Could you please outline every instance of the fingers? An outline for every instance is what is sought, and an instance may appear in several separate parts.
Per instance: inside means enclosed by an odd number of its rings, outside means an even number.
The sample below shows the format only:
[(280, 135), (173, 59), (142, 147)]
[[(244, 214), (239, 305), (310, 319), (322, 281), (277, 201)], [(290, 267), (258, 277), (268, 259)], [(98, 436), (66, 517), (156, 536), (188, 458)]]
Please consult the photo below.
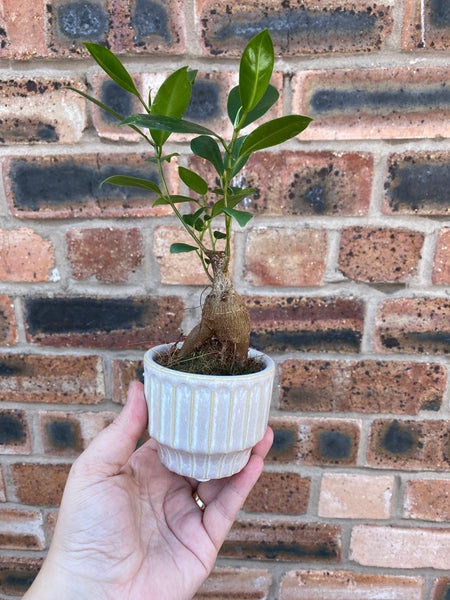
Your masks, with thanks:
[(110, 476), (117, 474), (128, 461), (136, 448), (137, 442), (146, 429), (147, 421), (147, 408), (144, 396), (143, 385), (136, 381), (131, 383), (129, 390), (126, 404), (113, 423), (96, 436), (84, 453), (77, 460), (82, 463), (86, 473), (99, 474)]
[(253, 449), (249, 461), (243, 470), (223, 482), (223, 486), (214, 499), (208, 505), (207, 499), (207, 484), (202, 484), (200, 495), (207, 505), (203, 518), (203, 523), (217, 549), (221, 546), (237, 514), (262, 472), (265, 458), (273, 442), (273, 430), (268, 427), (263, 438)]

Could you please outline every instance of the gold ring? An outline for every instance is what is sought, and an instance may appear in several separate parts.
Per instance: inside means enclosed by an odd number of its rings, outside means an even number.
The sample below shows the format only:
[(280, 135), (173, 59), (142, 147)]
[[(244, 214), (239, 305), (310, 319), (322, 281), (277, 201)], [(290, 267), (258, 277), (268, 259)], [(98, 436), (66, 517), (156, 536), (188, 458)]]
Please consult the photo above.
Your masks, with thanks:
[(206, 507), (206, 505), (199, 496), (197, 491), (194, 491), (193, 496), (192, 496), (195, 502), (200, 509), (201, 511), (205, 511)]

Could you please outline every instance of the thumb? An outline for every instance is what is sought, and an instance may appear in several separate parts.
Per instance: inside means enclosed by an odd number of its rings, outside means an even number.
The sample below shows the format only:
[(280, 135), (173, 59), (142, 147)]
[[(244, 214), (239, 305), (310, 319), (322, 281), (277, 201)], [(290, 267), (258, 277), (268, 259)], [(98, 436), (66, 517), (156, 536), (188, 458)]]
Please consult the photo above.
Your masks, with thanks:
[(125, 406), (115, 420), (110, 425), (97, 435), (88, 447), (78, 459), (83, 465), (85, 474), (91, 473), (96, 475), (111, 476), (117, 474), (128, 461), (135, 450), (138, 441), (146, 429), (148, 416), (144, 393), (144, 386), (135, 380), (130, 386)]

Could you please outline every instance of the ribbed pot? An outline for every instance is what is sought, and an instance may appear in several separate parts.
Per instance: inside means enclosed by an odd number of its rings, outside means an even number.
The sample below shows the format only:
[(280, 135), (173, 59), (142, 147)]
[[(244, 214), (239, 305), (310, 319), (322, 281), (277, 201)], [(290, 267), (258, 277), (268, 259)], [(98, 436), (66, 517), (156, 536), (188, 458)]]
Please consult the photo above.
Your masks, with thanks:
[(149, 435), (158, 442), (158, 454), (162, 463), (173, 472), (202, 481), (227, 477), (239, 471), (247, 464), (252, 447), (263, 438), (268, 422), (275, 368), (272, 360), (267, 356), (253, 349), (249, 350), (249, 357), (260, 357), (264, 366), (263, 370), (253, 374), (233, 376), (215, 376), (185, 373), (166, 368), (155, 362), (154, 357), (169, 350), (170, 345), (161, 345), (147, 351), (144, 358), (144, 370), (145, 392), (149, 416)]

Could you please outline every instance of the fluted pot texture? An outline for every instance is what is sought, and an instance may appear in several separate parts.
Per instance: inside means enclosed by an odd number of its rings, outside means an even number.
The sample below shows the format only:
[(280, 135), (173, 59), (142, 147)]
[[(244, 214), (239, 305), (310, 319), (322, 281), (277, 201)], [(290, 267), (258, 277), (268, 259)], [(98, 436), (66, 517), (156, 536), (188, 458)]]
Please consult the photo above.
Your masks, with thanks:
[(268, 422), (275, 369), (272, 359), (263, 353), (250, 349), (248, 357), (259, 357), (264, 367), (261, 371), (247, 375), (227, 376), (216, 376), (186, 373), (166, 368), (154, 361), (157, 355), (168, 351), (171, 345), (161, 345), (147, 351), (144, 358), (144, 383), (149, 416), (148, 434), (158, 442), (158, 454), (162, 463), (173, 472), (202, 481), (226, 477), (240, 471), (248, 462), (252, 447), (263, 438)]

